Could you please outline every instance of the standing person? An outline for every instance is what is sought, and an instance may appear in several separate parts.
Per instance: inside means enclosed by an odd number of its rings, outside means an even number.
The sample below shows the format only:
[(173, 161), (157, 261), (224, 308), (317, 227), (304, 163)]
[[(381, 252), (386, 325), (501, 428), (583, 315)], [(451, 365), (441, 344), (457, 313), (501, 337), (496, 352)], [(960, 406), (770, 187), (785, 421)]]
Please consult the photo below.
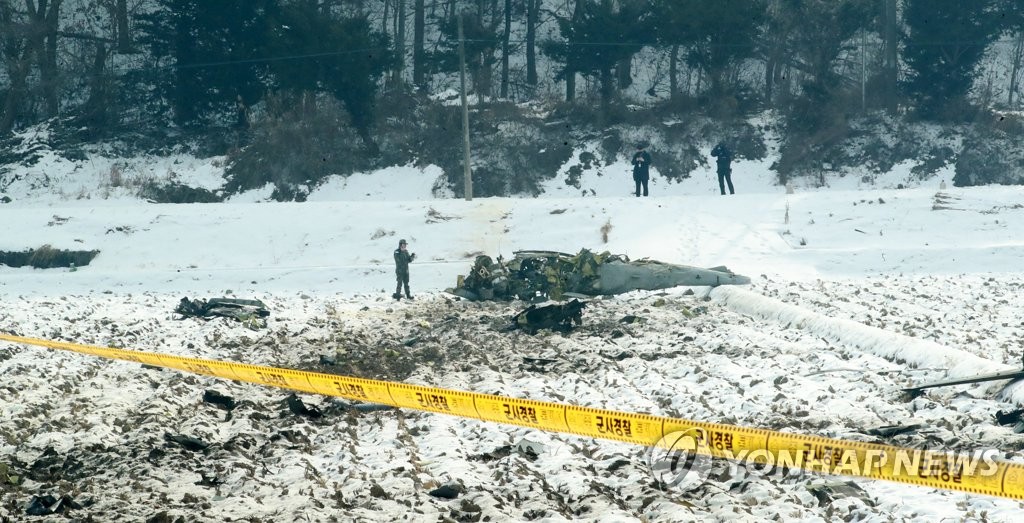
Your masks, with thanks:
[(633, 172), (633, 178), (635, 182), (635, 196), (641, 197), (641, 186), (644, 197), (648, 196), (649, 168), (651, 161), (651, 155), (645, 149), (645, 145), (641, 143), (637, 145), (637, 151), (632, 158)]
[(409, 285), (409, 264), (415, 258), (415, 254), (407, 252), (407, 243), (405, 239), (400, 239), (398, 248), (394, 252), (394, 258), (396, 266), (396, 275), (397, 283), (395, 292), (392, 297), (397, 300), (401, 300), (401, 293), (403, 284), (406, 298), (412, 300)]
[(731, 179), (731, 162), (733, 158), (733, 153), (724, 142), (720, 142), (711, 150), (711, 155), (717, 158), (717, 167), (718, 181), (720, 188), (721, 195), (725, 195), (725, 185), (728, 184), (729, 194), (734, 194), (734, 188)]

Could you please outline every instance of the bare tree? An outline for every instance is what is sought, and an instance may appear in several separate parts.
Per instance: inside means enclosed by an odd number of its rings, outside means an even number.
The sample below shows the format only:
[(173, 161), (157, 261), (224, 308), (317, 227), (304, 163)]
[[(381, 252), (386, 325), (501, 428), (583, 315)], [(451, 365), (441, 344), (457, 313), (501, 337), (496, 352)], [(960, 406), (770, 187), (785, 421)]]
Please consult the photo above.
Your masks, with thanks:
[(884, 105), (889, 112), (895, 112), (897, 103), (898, 85), (898, 35), (897, 0), (882, 0), (883, 10), (881, 19), (883, 24), (882, 35), (884, 44), (883, 67), (882, 76)]
[(414, 0), (414, 7), (413, 64), (413, 83), (418, 87), (423, 87), (425, 83), (425, 63), (426, 59), (424, 47), (425, 23), (424, 0)]
[(1024, 31), (1016, 33), (1013, 50), (1011, 56), (1011, 70), (1009, 80), (1010, 82), (1008, 92), (1008, 106), (1011, 110), (1014, 105), (1014, 97), (1019, 89), (1022, 73), (1022, 62), (1024, 62)]
[(509, 77), (509, 63), (510, 41), (511, 27), (512, 5), (512, 0), (504, 0), (504, 27), (502, 41), (501, 70), (501, 89), (500, 96), (504, 99), (508, 99)]
[(536, 51), (536, 37), (540, 6), (540, 0), (526, 0), (527, 4), (526, 50), (526, 83), (534, 87), (538, 82)]
[(0, 110), (0, 133), (7, 133), (12, 129), (19, 111), (23, 106), (28, 91), (27, 78), (31, 67), (32, 49), (28, 44), (29, 25), (15, 18), (15, 14), (9, 0), (0, 0), (0, 50), (10, 84)]
[(58, 25), (59, 14), (62, 0), (29, 0), (25, 0), (26, 11), (29, 18), (30, 28), (28, 36), (28, 44), (35, 57), (40, 76), (40, 85), (44, 100), (45, 113), (48, 118), (58, 115), (59, 105), (57, 91), (57, 63)]
[(405, 0), (395, 0), (395, 29), (394, 34), (396, 62), (392, 77), (392, 83), (397, 85), (403, 82), (402, 78), (405, 65), (406, 16)]

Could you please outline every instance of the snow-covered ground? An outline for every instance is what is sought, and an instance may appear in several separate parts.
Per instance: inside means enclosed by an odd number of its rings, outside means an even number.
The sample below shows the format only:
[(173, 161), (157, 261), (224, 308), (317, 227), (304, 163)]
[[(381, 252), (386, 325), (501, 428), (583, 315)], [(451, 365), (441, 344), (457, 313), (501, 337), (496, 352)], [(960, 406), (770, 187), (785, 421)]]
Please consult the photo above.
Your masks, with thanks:
[[(582, 179), (590, 197), (553, 188), (543, 198), (431, 199), (437, 171), (396, 167), (381, 190), (359, 177), (327, 184), (302, 203), (267, 203), (254, 196), (222, 204), (158, 205), (122, 198), (52, 198), (25, 190), (0, 207), (0, 251), (52, 246), (101, 252), (87, 268), (42, 270), (0, 267), (0, 330), (21, 335), (420, 383), (467, 390), (901, 445), (962, 449), (998, 448), (999, 457), (1019, 461), (1024, 438), (994, 421), (994, 412), (1024, 405), (1024, 392), (991, 384), (937, 389), (913, 400), (900, 389), (922, 381), (1021, 366), (1024, 320), (1020, 304), (1024, 187), (946, 189), (894, 179), (785, 194), (760, 164), (739, 162), (733, 175), (739, 194), (721, 198), (710, 171), (675, 185), (656, 178), (649, 199), (625, 196), (633, 184), (626, 173)], [(814, 486), (845, 480), (826, 476), (765, 477), (718, 462), (710, 482), (691, 492), (658, 489), (644, 463), (643, 448), (410, 411), (359, 412), (343, 401), (301, 394), (302, 401), (325, 412), (318, 420), (292, 414), (283, 391), (5, 343), (0, 348), (0, 520), (23, 520), (33, 495), (67, 495), (83, 506), (68, 515), (100, 521), (388, 521), (392, 520), (787, 521), (1020, 521), (1021, 502), (860, 479), (852, 496), (815, 497)], [(724, 265), (754, 281), (744, 288), (681, 288), (591, 300), (581, 328), (567, 335), (501, 332), (521, 303), (466, 303), (444, 293), (480, 254), (509, 256), (518, 248), (576, 252), (581, 247), (698, 266)], [(184, 296), (259, 298), (272, 310), (267, 329), (253, 331), (231, 321), (180, 319), (171, 312)], [(419, 256), (411, 269), (415, 302), (394, 303), (391, 253), (402, 237)], [(230, 414), (202, 400), (206, 389), (230, 395), (238, 404)], [(920, 424), (920, 429), (882, 439), (867, 433), (872, 427)], [(451, 501), (428, 494), (435, 486), (458, 482), (464, 491)], [(190, 452), (164, 434), (195, 436), (209, 447)], [(544, 446), (537, 458), (514, 450), (522, 438)], [(607, 244), (600, 230), (610, 224)]]

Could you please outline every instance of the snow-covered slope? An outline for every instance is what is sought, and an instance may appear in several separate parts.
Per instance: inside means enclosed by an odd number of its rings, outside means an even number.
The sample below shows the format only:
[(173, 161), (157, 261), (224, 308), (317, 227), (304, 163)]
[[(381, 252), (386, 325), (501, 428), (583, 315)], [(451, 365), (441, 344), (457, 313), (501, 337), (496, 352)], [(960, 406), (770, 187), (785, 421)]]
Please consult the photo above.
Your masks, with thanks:
[[(989, 384), (941, 389), (911, 400), (902, 387), (955, 374), (1020, 366), (1024, 318), (1015, 295), (1024, 281), (1019, 265), (1024, 218), (1021, 188), (832, 190), (785, 192), (766, 184), (727, 198), (712, 194), (700, 179), (645, 199), (625, 196), (630, 180), (619, 191), (590, 197), (522, 199), (428, 200), (409, 192), (403, 200), (355, 198), (339, 186), (311, 202), (156, 205), (122, 200), (18, 201), (0, 206), (1, 251), (42, 246), (101, 251), (87, 268), (42, 270), (0, 267), (0, 330), (31, 336), (433, 384), (445, 387), (888, 443), (960, 449), (997, 448), (1002, 458), (1018, 460), (1024, 439), (993, 420), (994, 411), (1018, 408), (1020, 393)], [(689, 493), (656, 489), (638, 447), (413, 412), (359, 412), (334, 399), (301, 396), (325, 415), (311, 420), (289, 412), (283, 391), (6, 344), (0, 350), (0, 519), (22, 520), (33, 495), (68, 495), (84, 506), (69, 515), (111, 521), (228, 521), (430, 520), (761, 521), (982, 519), (1014, 522), (1022, 509), (1019, 502), (864, 480), (852, 496), (820, 500), (807, 487), (841, 479), (813, 475), (761, 477), (754, 470), (717, 462), (711, 482)], [(467, 303), (442, 294), (479, 254), (510, 256), (517, 249), (577, 250), (582, 247), (699, 266), (725, 265), (755, 281), (745, 289), (683, 288), (592, 300), (580, 329), (568, 335), (506, 333), (501, 329), (522, 304)], [(171, 313), (180, 297), (220, 297), (262, 298), (272, 310), (267, 330), (252, 331), (228, 320), (180, 320)], [(393, 251), (400, 237), (419, 255), (411, 270), (415, 302), (392, 302)], [(230, 395), (239, 403), (230, 415), (201, 399), (208, 388)], [(895, 437), (869, 436), (871, 427), (915, 423), (923, 427)], [(193, 452), (165, 439), (165, 433), (197, 437), (210, 447)], [(434, 486), (454, 482), (466, 489), (454, 501), (428, 495)], [(522, 437), (545, 446), (537, 458), (513, 449)], [(600, 230), (612, 226), (605, 244)]]

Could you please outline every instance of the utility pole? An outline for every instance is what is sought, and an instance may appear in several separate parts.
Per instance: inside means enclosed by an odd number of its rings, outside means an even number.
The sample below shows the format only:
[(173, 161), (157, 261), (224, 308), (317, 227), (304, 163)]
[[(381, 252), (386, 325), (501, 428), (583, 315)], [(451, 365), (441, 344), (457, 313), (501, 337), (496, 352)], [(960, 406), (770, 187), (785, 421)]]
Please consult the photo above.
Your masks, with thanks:
[(463, 13), (460, 12), (458, 16), (458, 27), (461, 93), (464, 151), (464, 186), (465, 198), (468, 202), (472, 200), (472, 184), (470, 164), (470, 148), (469, 125), (468, 108), (466, 92), (466, 72), (464, 42), (463, 25)]

